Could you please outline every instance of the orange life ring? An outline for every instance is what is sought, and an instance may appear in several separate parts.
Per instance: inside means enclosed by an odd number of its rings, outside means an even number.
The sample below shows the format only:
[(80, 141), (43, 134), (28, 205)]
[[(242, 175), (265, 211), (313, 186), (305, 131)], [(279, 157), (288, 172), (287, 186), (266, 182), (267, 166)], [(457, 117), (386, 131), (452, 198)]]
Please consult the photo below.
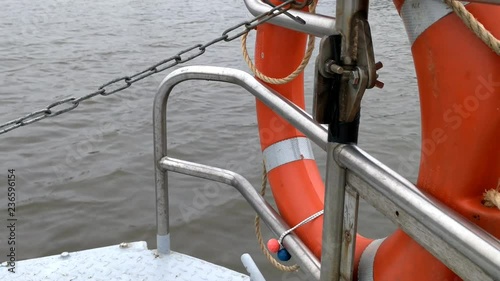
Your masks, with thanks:
[[(417, 186), (445, 203), (496, 237), (500, 239), (500, 214), (498, 210), (487, 208), (481, 204), (481, 197), (485, 189), (496, 187), (500, 174), (500, 155), (498, 145), (500, 131), (500, 58), (475, 36), (442, 2), (421, 0), (393, 0), (406, 25), (420, 24), (419, 28), (408, 28), (417, 75), (421, 102), (422, 124), (422, 143), (420, 171)], [(257, 112), (260, 138), (270, 184), (280, 213), (289, 225), (295, 225), (307, 217), (323, 208), (324, 186), (312, 154), (309, 142), (300, 132), (257, 100)], [(376, 242), (358, 235), (356, 243), (355, 269), (359, 263), (362, 254), (369, 245), (371, 253), (363, 256), (373, 268), (371, 280), (460, 280), (456, 275), (399, 229), (387, 238)], [(303, 58), (307, 38), (305, 34), (268, 24), (258, 26), (255, 54), (256, 68), (269, 77), (284, 77), (294, 71)], [(497, 21), (500, 16), (500, 6), (481, 4), (468, 4), (467, 8), (495, 37), (500, 38), (500, 26)], [(323, 221), (321, 217), (294, 231), (320, 259)], [(304, 109), (303, 75), (285, 85), (267, 85)], [(421, 25), (422, 17), (426, 17), (428, 25)], [(426, 9), (431, 9), (431, 13), (426, 13)]]
[[(500, 173), (500, 155), (499, 151), (500, 127), (500, 57), (476, 37), (455, 14), (450, 11), (441, 1), (411, 0), (395, 0), (394, 2), (405, 22), (410, 40), (417, 76), (420, 96), (422, 135), (421, 161), (417, 186), (424, 191), (432, 195), (496, 237), (500, 239), (500, 212), (496, 209), (487, 208), (480, 203), (485, 189), (496, 188)], [(392, 280), (460, 280), (456, 275), (399, 229), (382, 243), (375, 258), (374, 269), (375, 280), (386, 280), (387, 276), (391, 276)], [(470, 3), (466, 7), (496, 38), (500, 38), (500, 6)], [(414, 28), (419, 22), (414, 22), (425, 15), (430, 26)]]
[[(312, 154), (311, 146), (308, 139), (300, 132), (258, 100), (256, 106), (261, 144), (269, 182), (280, 213), (289, 225), (294, 225), (323, 208), (323, 183)], [(304, 55), (308, 35), (269, 24), (257, 27), (255, 55), (255, 66), (264, 74), (270, 77), (285, 77), (295, 70), (302, 60)], [(319, 218), (295, 231), (318, 257), (321, 250), (321, 231), (323, 222), (322, 218)], [(289, 83), (281, 85), (268, 85), (303, 109), (304, 107), (303, 73)]]

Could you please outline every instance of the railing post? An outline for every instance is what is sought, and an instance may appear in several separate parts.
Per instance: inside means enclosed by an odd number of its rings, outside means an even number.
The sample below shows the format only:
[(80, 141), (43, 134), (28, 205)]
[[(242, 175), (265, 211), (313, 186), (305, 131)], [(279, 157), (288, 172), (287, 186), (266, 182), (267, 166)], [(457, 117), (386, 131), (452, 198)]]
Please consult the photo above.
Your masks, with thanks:
[[(353, 190), (346, 191), (346, 170), (338, 161), (337, 156), (345, 145), (357, 142), (360, 116), (359, 102), (370, 78), (367, 71), (358, 67), (358, 61), (362, 61), (362, 54), (356, 55), (363, 46), (357, 46), (362, 41), (356, 36), (360, 31), (361, 26), (355, 25), (354, 16), (367, 19), (369, 0), (338, 0), (336, 6), (337, 21), (335, 26), (336, 32), (341, 33), (340, 52), (337, 48), (338, 37), (330, 38), (331, 46), (322, 51), (332, 56), (331, 60), (347, 69), (351, 68), (351, 75), (358, 74), (365, 80), (364, 84), (356, 85), (360, 82), (346, 77), (345, 72), (338, 74), (337, 79), (332, 85), (338, 85), (326, 91), (329, 98), (317, 100), (316, 108), (320, 108), (326, 111), (317, 115), (325, 117), (321, 122), (329, 123), (329, 130), (327, 150), (327, 168), (325, 188), (323, 238), (322, 242), (321, 275), (321, 281), (327, 281), (352, 280), (357, 228), (357, 218), (359, 195)], [(317, 60), (317, 70), (321, 69), (325, 65), (324, 55)], [(323, 80), (331, 79), (332, 73), (329, 73)], [(320, 88), (316, 94), (322, 93)], [(362, 32), (367, 32), (363, 27)]]
[(325, 191), (324, 212), (324, 219), (321, 264), (321, 281), (330, 281), (339, 280), (340, 272), (340, 263), (343, 237), (342, 230), (344, 216), (343, 216), (345, 193), (345, 181), (346, 171), (336, 161), (334, 157), (335, 151), (339, 145), (329, 141), (327, 148), (327, 165)]
[(162, 169), (159, 162), (163, 157), (167, 156), (167, 138), (166, 115), (166, 108), (168, 95), (159, 90), (159, 94), (156, 95), (153, 107), (154, 155), (155, 179), (156, 207), (157, 240), (157, 252), (163, 254), (170, 254), (169, 213), (168, 188), (168, 178), (167, 171)]
[(346, 169), (338, 163), (337, 156), (345, 145), (329, 142), (327, 152), (327, 168), (325, 190), (324, 218), (321, 265), (321, 281), (325, 281), (352, 280), (356, 237), (357, 231), (357, 220), (359, 196), (356, 192), (346, 186)]

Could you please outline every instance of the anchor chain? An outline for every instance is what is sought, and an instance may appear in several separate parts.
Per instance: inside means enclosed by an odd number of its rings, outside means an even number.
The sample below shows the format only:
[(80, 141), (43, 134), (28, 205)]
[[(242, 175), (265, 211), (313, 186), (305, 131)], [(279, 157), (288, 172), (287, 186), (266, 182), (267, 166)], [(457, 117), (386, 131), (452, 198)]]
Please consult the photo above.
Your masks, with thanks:
[(49, 117), (54, 117), (73, 110), (79, 106), (81, 102), (92, 98), (99, 95), (104, 96), (108, 96), (124, 90), (128, 88), (137, 82), (155, 74), (162, 72), (173, 67), (190, 61), (204, 54), (207, 48), (222, 41), (229, 42), (239, 38), (254, 29), (259, 25), (264, 23), (281, 14), (285, 13), (292, 8), (307, 4), (308, 1), (301, 2), (294, 0), (288, 0), (264, 13), (255, 17), (250, 20), (244, 21), (229, 28), (222, 32), (222, 35), (204, 44), (197, 44), (189, 48), (187, 48), (168, 58), (158, 62), (146, 69), (129, 76), (125, 76), (117, 78), (105, 83), (92, 93), (79, 97), (70, 97), (59, 100), (50, 104), (46, 107), (40, 110), (35, 111), (24, 116), (0, 125), (0, 135), (26, 125), (34, 123)]

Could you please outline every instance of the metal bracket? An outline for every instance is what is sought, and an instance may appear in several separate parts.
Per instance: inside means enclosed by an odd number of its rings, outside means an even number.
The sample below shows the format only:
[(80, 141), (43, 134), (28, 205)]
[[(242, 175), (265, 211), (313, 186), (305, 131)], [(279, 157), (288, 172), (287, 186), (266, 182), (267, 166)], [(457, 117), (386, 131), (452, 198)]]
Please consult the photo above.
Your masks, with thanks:
[(330, 36), (326, 36), (321, 40), (319, 53), (316, 59), (315, 70), (315, 76), (313, 102), (313, 116), (316, 121), (322, 124), (330, 124), (334, 119), (334, 112), (338, 103), (338, 90), (341, 77), (344, 69), (335, 63), (340, 60), (341, 36), (339, 35), (332, 35)]
[[(313, 106), (313, 117), (320, 123), (326, 124), (333, 122), (332, 113), (335, 109), (335, 103), (338, 103), (338, 108), (339, 112), (337, 117), (339, 122), (352, 122), (359, 114), (361, 101), (364, 94), (365, 90), (375, 87), (383, 87), (383, 83), (377, 80), (378, 76), (376, 71), (382, 67), (382, 63), (375, 63), (371, 33), (368, 21), (359, 13), (356, 13), (352, 18), (352, 38), (343, 38), (339, 35), (335, 35), (324, 37), (320, 44), (320, 51), (316, 61), (316, 67), (315, 90)], [(341, 61), (339, 40), (349, 40), (353, 41), (349, 56), (350, 63), (348, 64)], [(333, 100), (337, 96), (339, 100)]]
[(368, 21), (358, 13), (352, 17), (352, 25), (353, 47), (351, 56), (354, 66), (351, 71), (344, 71), (340, 91), (340, 109), (339, 120), (345, 122), (350, 122), (355, 119), (359, 112), (361, 101), (366, 89), (370, 89), (377, 85), (381, 85), (377, 81), (377, 67), (381, 65), (375, 63), (371, 33)]

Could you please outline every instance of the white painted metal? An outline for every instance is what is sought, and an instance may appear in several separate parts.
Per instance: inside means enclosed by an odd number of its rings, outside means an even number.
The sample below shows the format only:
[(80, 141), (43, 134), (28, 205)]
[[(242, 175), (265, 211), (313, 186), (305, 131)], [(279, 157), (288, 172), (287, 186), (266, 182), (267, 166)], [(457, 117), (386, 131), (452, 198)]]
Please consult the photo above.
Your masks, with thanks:
[(247, 271), (250, 275), (250, 277), (251, 281), (266, 281), (264, 277), (255, 263), (251, 256), (247, 253), (246, 253), (241, 256), (241, 260)]
[(16, 262), (16, 273), (9, 273), (7, 267), (0, 267), (0, 280), (32, 281), (49, 280), (70, 280), (75, 281), (102, 280), (111, 281), (115, 280), (126, 281), (157, 281), (164, 280), (195, 281), (199, 280), (208, 281), (222, 280), (233, 281), (251, 280), (248, 276), (202, 260), (182, 254), (171, 251), (169, 255), (158, 255), (155, 250), (148, 250), (146, 242), (135, 242), (76, 252), (71, 252), (67, 255), (57, 255)]

